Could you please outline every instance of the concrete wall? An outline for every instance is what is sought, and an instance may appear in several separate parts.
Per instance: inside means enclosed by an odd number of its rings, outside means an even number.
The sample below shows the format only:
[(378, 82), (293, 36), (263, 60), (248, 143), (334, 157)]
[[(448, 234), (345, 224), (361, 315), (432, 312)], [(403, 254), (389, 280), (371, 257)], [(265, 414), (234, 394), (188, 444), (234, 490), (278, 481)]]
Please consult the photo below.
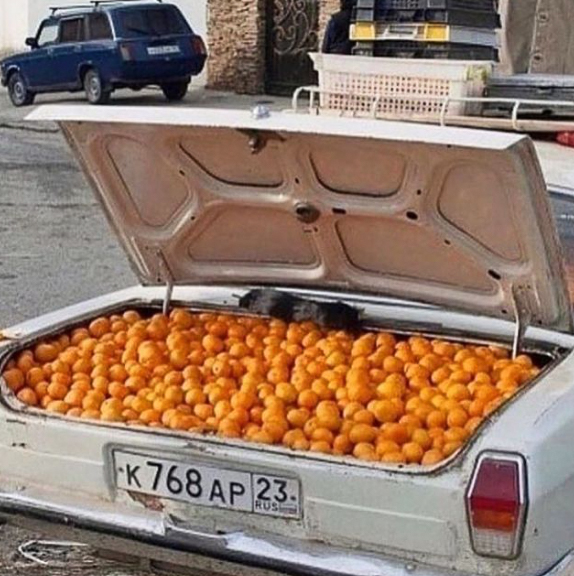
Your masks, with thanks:
[[(82, 4), (84, 0), (0, 0), (0, 53), (19, 49), (23, 47), (25, 38), (35, 34), (39, 24), (49, 13), (48, 7), (54, 5), (63, 6), (75, 4)], [(169, 0), (180, 8), (196, 33), (201, 34), (207, 44), (207, 0)], [(199, 78), (194, 80), (195, 84), (206, 84), (206, 72)]]
[(0, 54), (18, 49), (24, 46), (24, 41), (28, 33), (28, 4), (27, 0), (0, 0)]

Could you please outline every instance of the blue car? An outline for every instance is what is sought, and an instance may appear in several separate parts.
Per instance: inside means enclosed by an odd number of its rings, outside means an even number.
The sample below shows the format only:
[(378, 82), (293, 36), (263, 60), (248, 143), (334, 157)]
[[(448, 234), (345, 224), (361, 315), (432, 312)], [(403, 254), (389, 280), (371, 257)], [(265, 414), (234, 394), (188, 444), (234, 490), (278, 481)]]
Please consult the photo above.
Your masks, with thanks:
[(1, 83), (8, 88), (10, 98), (15, 107), (32, 104), (37, 93), (84, 90), (88, 101), (94, 104), (106, 104), (115, 89), (126, 88), (137, 90), (149, 85), (159, 85), (167, 99), (171, 101), (181, 100), (186, 95), (192, 76), (200, 74), (204, 67), (207, 56), (205, 45), (201, 37), (195, 34), (178, 8), (171, 4), (143, 2), (137, 0), (118, 2), (96, 0), (85, 6), (52, 8), (52, 14), (41, 23), (36, 36), (26, 40), (26, 44), (31, 48), (30, 52), (13, 55), (0, 62)]

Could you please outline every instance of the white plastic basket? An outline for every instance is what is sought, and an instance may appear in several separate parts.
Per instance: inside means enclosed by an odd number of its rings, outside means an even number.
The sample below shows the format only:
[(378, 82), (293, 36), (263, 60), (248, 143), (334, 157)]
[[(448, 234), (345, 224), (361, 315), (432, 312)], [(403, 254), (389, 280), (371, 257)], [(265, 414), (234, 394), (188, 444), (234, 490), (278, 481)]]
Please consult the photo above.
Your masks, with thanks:
[[(327, 109), (372, 115), (373, 99), (377, 97), (378, 107), (376, 112), (382, 114), (399, 114), (436, 115), (441, 113), (444, 98), (482, 97), (487, 77), (492, 73), (494, 63), (486, 61), (430, 60), (382, 58), (315, 53), (310, 53), (319, 77), (319, 88), (327, 92), (321, 94), (320, 106)], [(453, 102), (448, 109), (448, 115), (469, 115), (477, 112), (479, 104), (468, 102)]]

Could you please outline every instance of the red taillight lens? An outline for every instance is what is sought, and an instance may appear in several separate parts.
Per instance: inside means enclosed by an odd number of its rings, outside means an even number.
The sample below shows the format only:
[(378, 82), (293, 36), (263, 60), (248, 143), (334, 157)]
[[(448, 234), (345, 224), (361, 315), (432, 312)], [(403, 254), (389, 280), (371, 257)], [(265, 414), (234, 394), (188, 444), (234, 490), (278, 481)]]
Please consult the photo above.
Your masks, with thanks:
[(467, 496), (467, 504), (471, 537), (474, 549), (477, 554), (504, 558), (513, 558), (519, 553), (526, 516), (526, 472), (523, 458), (515, 456), (484, 455), (478, 462)]
[(565, 146), (574, 147), (574, 132), (562, 132), (557, 135), (557, 141), (561, 144)]
[(196, 54), (205, 55), (207, 54), (207, 52), (205, 44), (200, 36), (194, 36), (192, 39), (192, 48), (193, 50)]
[(132, 51), (130, 45), (126, 44), (122, 44), (121, 46), (120, 44), (120, 52), (123, 60), (126, 61), (131, 61), (133, 58)]

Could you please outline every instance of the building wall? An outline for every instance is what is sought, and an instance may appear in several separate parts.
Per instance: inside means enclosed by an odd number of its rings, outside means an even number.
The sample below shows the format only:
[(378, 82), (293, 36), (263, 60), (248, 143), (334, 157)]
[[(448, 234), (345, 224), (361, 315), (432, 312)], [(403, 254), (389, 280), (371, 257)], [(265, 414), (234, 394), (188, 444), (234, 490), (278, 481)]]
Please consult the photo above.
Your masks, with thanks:
[(24, 41), (28, 34), (28, 6), (27, 1), (21, 0), (0, 0), (0, 54), (10, 52), (18, 49), (24, 46)]

